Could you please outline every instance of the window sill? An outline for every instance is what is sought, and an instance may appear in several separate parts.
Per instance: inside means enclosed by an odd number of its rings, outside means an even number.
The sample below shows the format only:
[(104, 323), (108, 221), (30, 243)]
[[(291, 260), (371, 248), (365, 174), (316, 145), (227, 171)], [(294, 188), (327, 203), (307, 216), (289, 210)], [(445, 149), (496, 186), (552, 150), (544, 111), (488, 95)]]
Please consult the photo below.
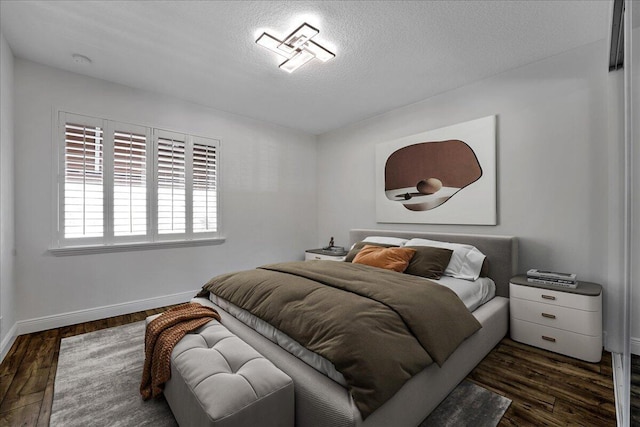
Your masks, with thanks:
[(94, 245), (78, 246), (59, 248), (49, 248), (48, 251), (53, 255), (58, 257), (62, 256), (83, 255), (119, 252), (175, 248), (215, 245), (224, 243), (226, 239), (222, 236), (217, 238), (213, 238), (185, 240), (150, 242), (124, 243), (105, 245)]

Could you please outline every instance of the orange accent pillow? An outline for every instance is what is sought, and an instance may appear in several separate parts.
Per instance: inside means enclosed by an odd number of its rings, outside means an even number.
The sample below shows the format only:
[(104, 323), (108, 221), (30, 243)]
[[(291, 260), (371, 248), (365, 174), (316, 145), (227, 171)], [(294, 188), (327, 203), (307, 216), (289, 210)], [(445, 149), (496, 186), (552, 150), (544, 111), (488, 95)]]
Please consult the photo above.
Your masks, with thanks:
[(393, 247), (387, 248), (370, 245), (365, 245), (356, 255), (352, 262), (395, 271), (398, 272), (403, 272), (407, 267), (411, 259), (416, 252), (415, 250), (406, 248)]

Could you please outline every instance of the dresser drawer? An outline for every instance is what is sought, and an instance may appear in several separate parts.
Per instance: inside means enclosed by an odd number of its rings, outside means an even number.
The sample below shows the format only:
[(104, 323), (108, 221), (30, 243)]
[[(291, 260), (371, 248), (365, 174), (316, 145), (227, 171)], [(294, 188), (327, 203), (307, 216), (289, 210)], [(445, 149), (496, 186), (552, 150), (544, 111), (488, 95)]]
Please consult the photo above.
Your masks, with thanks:
[(344, 260), (346, 256), (337, 256), (320, 254), (308, 252), (305, 252), (305, 261), (312, 260), (321, 260), (340, 261), (344, 261)]
[(510, 283), (510, 296), (516, 298), (538, 302), (546, 304), (554, 305), (578, 309), (586, 311), (601, 311), (601, 294), (597, 296), (591, 296), (552, 290), (536, 288), (537, 287), (526, 286)]
[(511, 330), (511, 338), (516, 341), (531, 345), (548, 350), (591, 362), (599, 362), (602, 354), (602, 336), (589, 336), (541, 325), (512, 318), (510, 326)]
[(602, 332), (601, 312), (597, 311), (587, 311), (555, 305), (516, 298), (512, 296), (511, 299), (510, 312), (512, 318), (521, 320), (585, 335), (596, 336), (600, 336)]

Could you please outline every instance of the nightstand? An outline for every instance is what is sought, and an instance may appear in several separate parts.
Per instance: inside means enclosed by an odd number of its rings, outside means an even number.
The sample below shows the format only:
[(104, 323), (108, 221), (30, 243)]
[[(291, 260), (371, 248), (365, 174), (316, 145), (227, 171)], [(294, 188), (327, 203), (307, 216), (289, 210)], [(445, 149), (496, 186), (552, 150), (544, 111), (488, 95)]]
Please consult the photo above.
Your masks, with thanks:
[(602, 353), (602, 288), (599, 284), (587, 282), (578, 282), (578, 287), (574, 289), (527, 282), (527, 275), (519, 275), (510, 279), (510, 322), (511, 338), (516, 341), (591, 362), (600, 362)]
[(338, 252), (329, 250), (321, 249), (310, 249), (305, 251), (305, 261), (312, 260), (321, 260), (340, 261), (344, 261), (345, 258), (348, 252)]

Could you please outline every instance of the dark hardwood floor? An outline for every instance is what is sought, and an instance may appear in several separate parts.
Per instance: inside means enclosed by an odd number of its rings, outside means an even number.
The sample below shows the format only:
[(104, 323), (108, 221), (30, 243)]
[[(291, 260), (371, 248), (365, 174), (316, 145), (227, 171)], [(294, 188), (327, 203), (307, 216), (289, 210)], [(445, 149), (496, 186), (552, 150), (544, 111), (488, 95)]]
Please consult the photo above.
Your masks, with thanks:
[[(513, 401), (502, 420), (499, 426), (616, 426), (610, 354), (605, 352), (600, 363), (592, 364), (524, 345), (506, 338), (469, 374), (468, 379), (484, 387), (509, 398)], [(166, 309), (157, 309), (25, 335), (18, 337), (0, 367), (0, 426), (48, 426), (53, 396), (53, 388), (61, 339), (66, 337), (142, 320), (146, 317)]]
[(48, 426), (53, 398), (53, 390), (61, 339), (67, 337), (143, 320), (148, 316), (164, 311), (167, 307), (149, 310), (121, 316), (19, 336), (14, 343), (0, 366), (0, 426), (14, 427), (21, 426)]
[(505, 337), (469, 375), (468, 379), (486, 388), (509, 398), (513, 401), (499, 425), (507, 426), (616, 426), (616, 420), (611, 360), (611, 353), (604, 352), (600, 363), (593, 364), (515, 342)]

